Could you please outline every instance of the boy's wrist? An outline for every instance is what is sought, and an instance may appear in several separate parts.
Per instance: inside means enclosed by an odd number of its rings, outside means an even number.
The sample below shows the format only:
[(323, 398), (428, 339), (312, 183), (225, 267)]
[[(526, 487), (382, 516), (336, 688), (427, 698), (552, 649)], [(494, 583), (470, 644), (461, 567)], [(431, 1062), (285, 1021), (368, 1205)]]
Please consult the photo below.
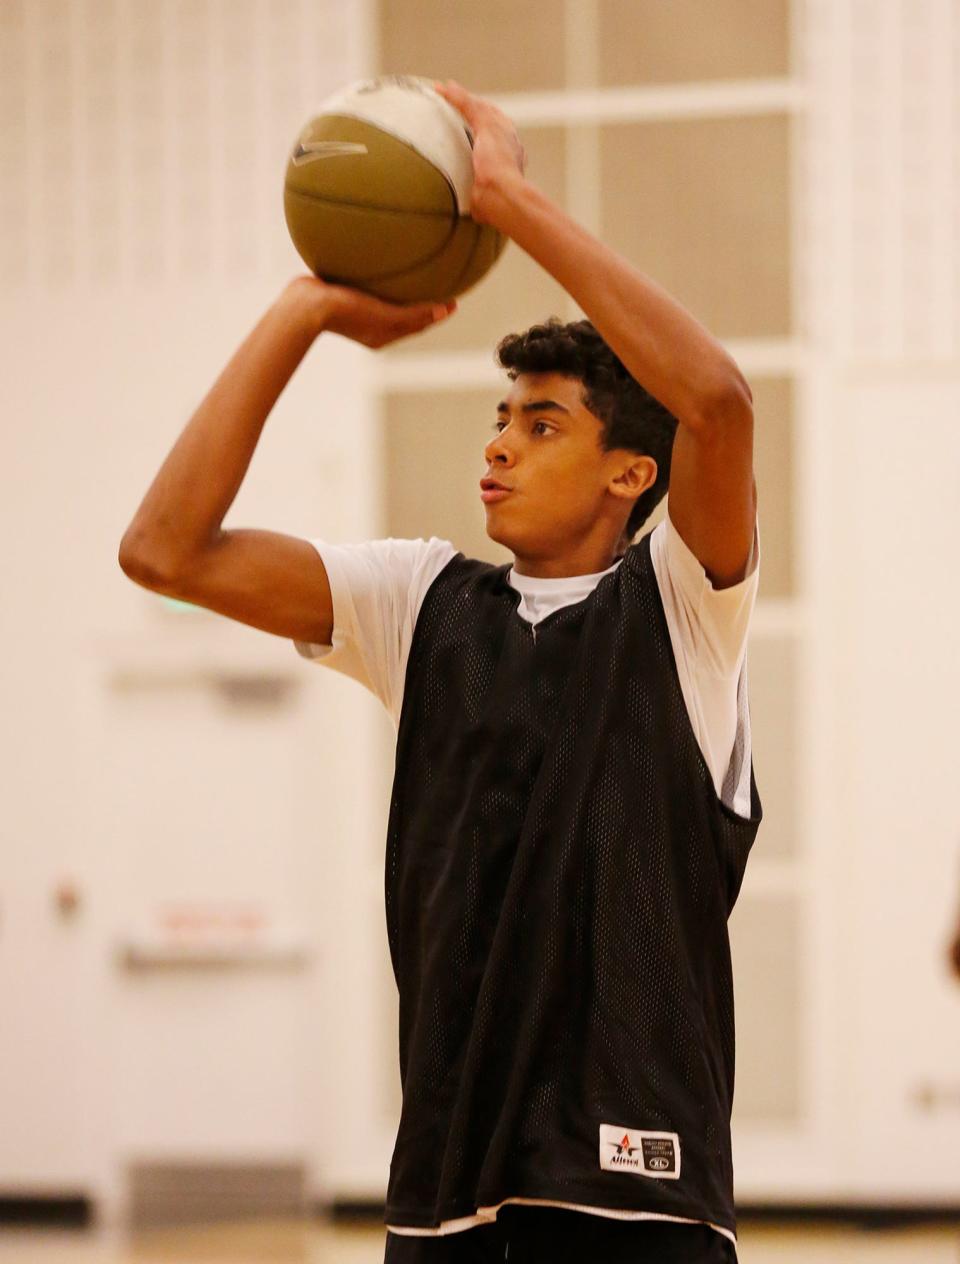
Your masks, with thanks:
[(291, 280), (282, 291), (278, 303), (288, 312), (298, 325), (317, 336), (325, 329), (331, 308), (329, 297), (324, 281), (312, 276), (300, 275)]
[(511, 235), (511, 227), (513, 212), (524, 200), (531, 186), (522, 172), (506, 170), (494, 180), (474, 186), (471, 209), (471, 213), (478, 222), (485, 223), (507, 236)]

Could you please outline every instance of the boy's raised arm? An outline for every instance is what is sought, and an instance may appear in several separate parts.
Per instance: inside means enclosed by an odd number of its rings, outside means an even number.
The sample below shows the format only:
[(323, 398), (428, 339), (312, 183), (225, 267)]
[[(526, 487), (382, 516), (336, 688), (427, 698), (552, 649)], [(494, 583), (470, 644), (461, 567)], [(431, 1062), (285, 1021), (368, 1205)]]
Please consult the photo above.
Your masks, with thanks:
[(718, 341), (664, 289), (581, 226), (524, 177), (524, 153), (510, 119), (491, 102), (470, 93), (454, 81), (435, 84), (437, 91), (461, 112), (474, 134), (474, 182), (470, 214), (509, 236), (554, 277), (575, 300), (628, 370), (680, 423), (674, 444), (669, 491), (670, 519), (717, 587), (733, 583), (742, 577), (753, 541), (756, 503), (752, 463), (752, 392), (735, 362)]
[(316, 550), (306, 540), (262, 530), (223, 530), (222, 521), (238, 493), (270, 411), (313, 342), (323, 331), (336, 332), (374, 349), (422, 329), (454, 308), (422, 303), (402, 307), (304, 274), (289, 283), (234, 354), (176, 441), (123, 536), (118, 561), (125, 574), (142, 586), (187, 600), (284, 637), (329, 644), (332, 625), (330, 586)]

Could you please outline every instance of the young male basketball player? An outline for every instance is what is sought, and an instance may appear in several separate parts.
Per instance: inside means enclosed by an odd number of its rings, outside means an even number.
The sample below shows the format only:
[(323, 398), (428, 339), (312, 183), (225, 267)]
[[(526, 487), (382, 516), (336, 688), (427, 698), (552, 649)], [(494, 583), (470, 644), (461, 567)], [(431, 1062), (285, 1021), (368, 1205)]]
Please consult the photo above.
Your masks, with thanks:
[[(489, 534), (513, 552), (514, 565), (497, 567), (461, 556), (448, 541), (375, 541), (347, 547), (222, 526), (274, 402), (318, 333), (336, 332), (376, 348), (433, 320), (429, 304), (400, 308), (308, 276), (291, 282), (231, 360), (169, 454), (123, 539), (120, 564), (135, 581), (294, 640), (299, 653), (354, 676), (379, 695), (399, 725), (386, 854), (387, 924), (400, 1001), (401, 1117), (386, 1196), (387, 1261), (682, 1262), (735, 1260), (730, 1121), (734, 1064), (733, 1006), (727, 923), (762, 814), (751, 761), (744, 646), (759, 575), (750, 390), (726, 351), (660, 287), (586, 232), (525, 179), (521, 142), (503, 112), (451, 82), (440, 89), (474, 131), (473, 216), (510, 236), (570, 291), (590, 319), (565, 325), (553, 320), (503, 340), (497, 350), (510, 384), (498, 409), (481, 486)], [(669, 516), (636, 545), (630, 541), (669, 486)]]

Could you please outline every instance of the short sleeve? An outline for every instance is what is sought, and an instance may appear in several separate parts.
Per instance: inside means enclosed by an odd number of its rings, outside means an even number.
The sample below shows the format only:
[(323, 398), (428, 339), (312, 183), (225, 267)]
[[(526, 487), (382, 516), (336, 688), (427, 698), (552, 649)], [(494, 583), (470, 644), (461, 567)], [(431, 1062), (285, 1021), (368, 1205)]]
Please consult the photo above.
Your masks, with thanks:
[(399, 720), (407, 661), (419, 610), (431, 583), (457, 552), (449, 541), (432, 537), (428, 540), (384, 539), (340, 546), (320, 539), (311, 540), (325, 566), (331, 590), (333, 607), (333, 632), (331, 646), (293, 641), (300, 656), (352, 677), (378, 697), (397, 724)]
[(719, 590), (713, 587), (704, 568), (680, 535), (669, 516), (669, 510), (662, 525), (664, 557), (678, 617), (683, 621), (683, 638), (700, 671), (708, 671), (716, 676), (729, 677), (738, 673), (746, 647), (750, 621), (758, 590), (760, 553), (759, 526), (755, 524), (754, 537), (745, 577), (737, 584)]
[(714, 589), (702, 565), (683, 540), (670, 519), (669, 512), (651, 533), (651, 555), (661, 594), (680, 684), (693, 730), (709, 768), (718, 794), (728, 806), (742, 815), (749, 815), (752, 740), (747, 693), (747, 638), (759, 580), (759, 527), (755, 526), (753, 546), (743, 581), (728, 588)]

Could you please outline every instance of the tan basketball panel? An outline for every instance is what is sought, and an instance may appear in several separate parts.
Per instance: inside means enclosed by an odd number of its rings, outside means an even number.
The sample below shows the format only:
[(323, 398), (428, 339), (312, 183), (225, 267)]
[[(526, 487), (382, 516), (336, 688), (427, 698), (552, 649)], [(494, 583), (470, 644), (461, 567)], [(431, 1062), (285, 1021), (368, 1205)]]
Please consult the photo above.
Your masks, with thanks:
[(500, 254), (506, 242), (504, 237), (488, 226), (478, 224), (468, 217), (460, 217), (447, 241), (441, 250), (418, 266), (409, 268), (398, 274), (381, 276), (364, 283), (363, 288), (391, 301), (406, 302), (425, 300), (443, 300), (460, 295), (478, 281)]
[(460, 294), (479, 281), (498, 259), (506, 245), (507, 238), (489, 225), (480, 225), (476, 245), (465, 273), (460, 279), (456, 293)]
[[(288, 162), (285, 187), (303, 194), (368, 207), (386, 207), (448, 217), (457, 213), (455, 194), (443, 172), (409, 144), (363, 120), (334, 115), (320, 115), (306, 125)], [(297, 160), (297, 150), (307, 150)]]
[[(303, 195), (288, 189), (284, 196), (285, 213), (291, 237), (304, 262), (317, 275), (329, 280), (341, 280), (381, 294), (370, 282), (375, 278), (392, 276), (426, 266), (443, 251), (456, 230), (457, 222), (441, 216), (353, 206)], [(464, 248), (464, 265), (469, 252)]]

